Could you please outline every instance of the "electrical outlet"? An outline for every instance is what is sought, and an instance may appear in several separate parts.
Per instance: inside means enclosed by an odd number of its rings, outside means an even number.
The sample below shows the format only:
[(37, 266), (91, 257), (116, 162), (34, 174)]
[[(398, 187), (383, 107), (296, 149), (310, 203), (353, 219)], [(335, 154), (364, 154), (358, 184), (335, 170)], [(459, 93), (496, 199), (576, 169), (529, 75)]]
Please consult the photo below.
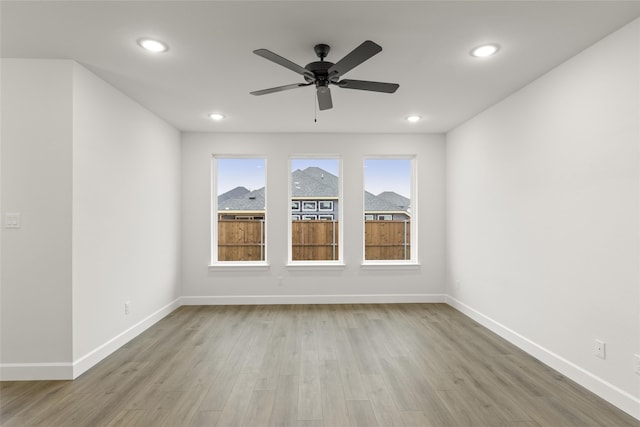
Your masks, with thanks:
[(125, 315), (129, 315), (130, 313), (130, 306), (131, 302), (130, 301), (126, 301), (124, 304), (124, 313)]
[(634, 372), (638, 375), (640, 375), (640, 356), (639, 354), (635, 354), (634, 357)]
[(594, 350), (595, 356), (602, 359), (606, 359), (606, 344), (604, 341), (596, 339), (594, 343)]

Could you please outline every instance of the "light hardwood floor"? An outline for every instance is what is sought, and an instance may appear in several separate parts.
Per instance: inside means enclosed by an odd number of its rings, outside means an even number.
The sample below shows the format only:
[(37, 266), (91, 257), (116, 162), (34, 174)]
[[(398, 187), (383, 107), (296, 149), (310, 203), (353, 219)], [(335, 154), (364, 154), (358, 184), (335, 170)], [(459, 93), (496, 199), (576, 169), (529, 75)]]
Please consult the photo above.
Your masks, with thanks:
[(241, 426), (438, 426), (555, 426), (640, 426), (639, 422), (529, 356), (445, 304), (404, 304), (355, 305), (233, 306), (183, 306), (74, 381), (3, 382), (0, 389), (2, 426)]

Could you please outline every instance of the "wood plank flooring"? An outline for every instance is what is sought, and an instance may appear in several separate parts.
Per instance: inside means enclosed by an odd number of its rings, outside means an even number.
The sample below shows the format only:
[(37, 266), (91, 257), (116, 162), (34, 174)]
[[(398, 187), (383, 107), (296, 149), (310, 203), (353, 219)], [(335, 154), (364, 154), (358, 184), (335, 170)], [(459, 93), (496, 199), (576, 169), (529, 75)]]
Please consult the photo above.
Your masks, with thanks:
[(171, 426), (312, 426), (375, 426), (490, 426), (543, 427), (578, 426), (639, 427), (639, 422), (529, 356), (445, 304), (348, 305), (227, 306), (183, 306), (74, 381), (2, 382), (0, 390), (0, 420), (2, 427), (27, 426)]

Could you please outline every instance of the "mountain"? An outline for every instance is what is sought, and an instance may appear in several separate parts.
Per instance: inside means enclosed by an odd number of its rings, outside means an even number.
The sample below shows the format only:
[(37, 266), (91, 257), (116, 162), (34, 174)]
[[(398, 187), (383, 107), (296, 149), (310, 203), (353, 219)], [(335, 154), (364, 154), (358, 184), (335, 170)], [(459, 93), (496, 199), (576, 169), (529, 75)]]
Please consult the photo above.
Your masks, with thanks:
[(240, 198), (249, 193), (250, 191), (246, 188), (242, 186), (239, 186), (222, 194), (218, 195), (218, 203), (224, 202), (224, 201), (232, 199)]
[[(319, 167), (309, 167), (303, 170), (298, 169), (292, 172), (291, 189), (293, 198), (309, 198), (316, 199), (331, 198), (338, 198), (339, 181), (338, 177)], [(265, 187), (250, 192), (246, 187), (239, 186), (218, 196), (218, 210), (245, 211), (260, 211), (265, 209)], [(365, 211), (372, 212), (386, 212), (401, 211), (410, 212), (410, 199), (392, 191), (384, 191), (377, 196), (365, 190)]]
[(383, 200), (396, 207), (397, 211), (398, 210), (404, 211), (410, 208), (410, 199), (407, 198), (395, 192), (391, 191), (385, 191), (375, 196), (378, 198)]

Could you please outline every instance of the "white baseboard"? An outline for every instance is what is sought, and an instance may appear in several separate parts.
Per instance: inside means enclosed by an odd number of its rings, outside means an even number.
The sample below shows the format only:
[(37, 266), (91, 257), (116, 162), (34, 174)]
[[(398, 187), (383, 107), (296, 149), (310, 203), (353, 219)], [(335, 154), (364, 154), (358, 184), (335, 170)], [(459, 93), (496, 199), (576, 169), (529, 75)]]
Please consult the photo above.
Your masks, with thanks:
[(4, 364), (0, 365), (0, 381), (23, 381), (46, 380), (67, 380), (72, 379), (73, 367), (71, 363), (23, 363), (19, 364)]
[(75, 361), (74, 363), (31, 363), (9, 364), (0, 364), (0, 380), (5, 381), (54, 380), (70, 380), (75, 379), (115, 351), (166, 316), (181, 305), (180, 297), (145, 318), (139, 322)]
[(541, 346), (498, 322), (454, 298), (446, 295), (446, 303), (539, 360), (597, 395), (640, 421), (640, 399), (635, 397), (558, 355)]
[(73, 364), (73, 370), (72, 374), (74, 379), (82, 374), (128, 342), (169, 314), (181, 305), (180, 297), (145, 318), (136, 324), (90, 352), (78, 359)]
[(239, 296), (183, 296), (181, 299), (182, 305), (263, 305), (286, 304), (362, 304), (385, 303), (445, 303), (445, 294), (366, 294), (364, 295), (261, 295)]

